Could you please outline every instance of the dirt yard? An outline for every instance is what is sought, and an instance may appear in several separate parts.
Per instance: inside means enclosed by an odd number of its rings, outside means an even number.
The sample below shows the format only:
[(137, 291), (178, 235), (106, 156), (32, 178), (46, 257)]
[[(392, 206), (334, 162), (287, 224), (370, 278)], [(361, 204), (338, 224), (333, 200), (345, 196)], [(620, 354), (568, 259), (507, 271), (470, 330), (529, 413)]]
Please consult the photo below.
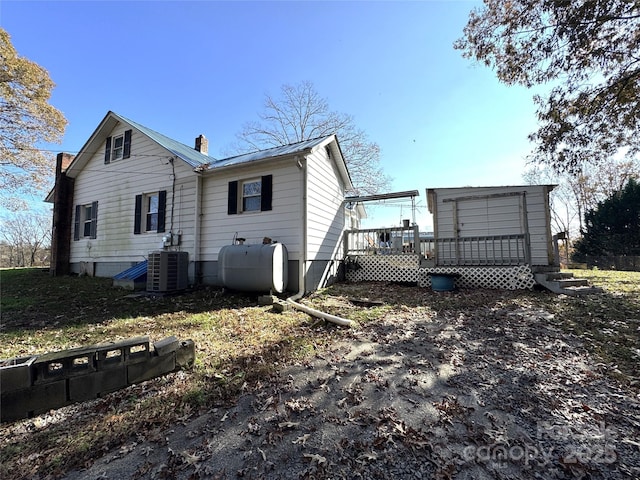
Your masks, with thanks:
[[(169, 427), (151, 425), (124, 439), (117, 448), (98, 449), (83, 467), (59, 475), (70, 480), (179, 478), (324, 479), (525, 479), (640, 479), (640, 386), (638, 378), (599, 358), (588, 347), (588, 338), (567, 333), (563, 310), (552, 305), (566, 301), (541, 292), (524, 293), (487, 291), (435, 293), (407, 287), (372, 284), (364, 287), (344, 285), (338, 290), (306, 301), (329, 312), (346, 316), (389, 303), (396, 305), (380, 318), (351, 329), (336, 328), (318, 344), (308, 359), (278, 366), (275, 372), (242, 387), (242, 393), (235, 401), (213, 405), (187, 414)], [(97, 429), (106, 428), (102, 420), (114, 398), (96, 400), (4, 427), (1, 434), (26, 443), (32, 432), (72, 418), (83, 418)], [(178, 389), (190, 372), (180, 372), (113, 394), (116, 398), (158, 396), (166, 389)], [(640, 330), (640, 313), (633, 308), (626, 313), (632, 329)], [(38, 453), (22, 463), (39, 463)], [(46, 472), (39, 472), (32, 478), (47, 478)], [(398, 303), (398, 297), (415, 297)]]

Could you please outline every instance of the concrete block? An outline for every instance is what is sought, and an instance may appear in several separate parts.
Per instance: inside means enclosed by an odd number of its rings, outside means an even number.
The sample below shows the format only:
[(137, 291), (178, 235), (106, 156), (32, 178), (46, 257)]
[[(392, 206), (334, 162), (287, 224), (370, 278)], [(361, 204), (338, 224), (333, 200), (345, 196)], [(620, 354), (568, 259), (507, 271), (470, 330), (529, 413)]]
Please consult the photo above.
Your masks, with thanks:
[(110, 369), (120, 368), (126, 365), (125, 360), (125, 352), (123, 347), (112, 346), (114, 347), (102, 348), (96, 351), (97, 370), (100, 371)]
[(26, 357), (14, 358), (2, 361), (2, 367), (0, 367), (0, 392), (13, 391), (30, 387), (32, 383), (32, 365), (36, 358), (34, 355), (30, 357)]
[(164, 339), (154, 343), (154, 349), (157, 356), (162, 356), (175, 351), (179, 348), (180, 344), (178, 340), (175, 336), (171, 336)]
[(165, 356), (151, 357), (147, 362), (133, 364), (127, 366), (128, 376), (128, 383), (131, 384), (137, 383), (166, 374), (175, 370), (176, 362), (176, 356), (175, 352), (171, 352)]
[(277, 299), (277, 298), (271, 295), (262, 295), (258, 297), (258, 305), (263, 306), (268, 305), (272, 305)]
[(280, 300), (279, 300), (273, 304), (272, 309), (275, 313), (281, 313), (283, 312), (292, 310), (292, 308), (290, 304), (284, 301)]
[(195, 345), (193, 340), (190, 339), (180, 342), (180, 346), (176, 351), (176, 368), (188, 368), (192, 367), (195, 361)]
[(97, 369), (100, 370), (118, 367), (124, 364), (128, 364), (140, 362), (144, 362), (148, 359), (150, 354), (149, 345), (150, 341), (148, 336), (142, 336), (118, 342), (114, 342), (96, 345), (95, 347), (97, 355)]
[(50, 410), (62, 407), (71, 403), (67, 398), (67, 380), (60, 380), (30, 387), (25, 389), (8, 392), (3, 391), (0, 395), (0, 418), (2, 422), (17, 420), (23, 418), (28, 418)]
[(84, 401), (97, 398), (103, 395), (128, 386), (127, 377), (127, 369), (125, 364), (118, 368), (111, 368), (106, 370), (94, 372), (87, 375), (70, 378), (68, 382), (68, 399), (73, 402)]
[(78, 348), (44, 354), (37, 357), (33, 364), (33, 384), (40, 384), (59, 380), (77, 375), (83, 375), (95, 371), (96, 366), (95, 361), (95, 351), (90, 347), (88, 348)]
[(128, 364), (138, 363), (147, 361), (151, 355), (150, 347), (150, 343), (147, 336), (147, 340), (126, 346), (125, 349), (125, 362)]

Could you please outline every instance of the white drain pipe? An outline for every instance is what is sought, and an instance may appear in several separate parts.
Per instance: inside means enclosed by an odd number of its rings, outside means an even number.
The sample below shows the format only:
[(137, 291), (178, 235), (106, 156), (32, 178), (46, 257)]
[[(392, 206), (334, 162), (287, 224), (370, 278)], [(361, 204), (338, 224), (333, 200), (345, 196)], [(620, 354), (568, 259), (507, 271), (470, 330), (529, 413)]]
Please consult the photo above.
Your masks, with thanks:
[(326, 320), (341, 326), (352, 326), (356, 323), (351, 320), (329, 314), (313, 308), (301, 304), (296, 301), (304, 295), (304, 291), (300, 291), (295, 295), (286, 299), (287, 302), (295, 308), (308, 314), (312, 316)]
[(302, 225), (302, 245), (301, 252), (299, 256), (299, 273), (298, 277), (299, 289), (298, 293), (288, 298), (286, 302), (295, 308), (312, 316), (323, 319), (342, 326), (350, 326), (355, 325), (353, 321), (332, 315), (304, 305), (296, 301), (305, 295), (306, 279), (307, 237), (306, 233), (307, 225), (307, 178), (306, 157), (301, 160), (296, 157), (296, 161), (299, 168), (302, 172), (302, 190), (303, 194), (302, 211), (303, 218)]

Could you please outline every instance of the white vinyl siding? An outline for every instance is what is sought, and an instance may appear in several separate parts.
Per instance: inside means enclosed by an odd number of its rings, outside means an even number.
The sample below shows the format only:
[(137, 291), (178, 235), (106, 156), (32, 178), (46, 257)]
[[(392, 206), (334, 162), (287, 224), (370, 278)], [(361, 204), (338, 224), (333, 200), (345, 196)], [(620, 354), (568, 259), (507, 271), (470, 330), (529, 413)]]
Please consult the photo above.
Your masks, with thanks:
[[(218, 171), (213, 175), (202, 177), (202, 203), (199, 259), (203, 261), (216, 261), (218, 253), (223, 246), (232, 244), (235, 237), (245, 238), (247, 244), (261, 244), (265, 236), (283, 244), (287, 249), (290, 259), (297, 259), (301, 250), (302, 188), (302, 174), (294, 159), (290, 158), (256, 167), (244, 167)], [(244, 214), (228, 214), (228, 202), (229, 182), (240, 181), (239, 187), (244, 179), (259, 178), (263, 175), (272, 175), (272, 209), (267, 211), (248, 212)], [(241, 196), (241, 187), (237, 193)]]
[(329, 159), (325, 148), (320, 148), (308, 157), (307, 164), (307, 250), (308, 260), (333, 260), (337, 251), (342, 247), (342, 233), (345, 228), (344, 199), (344, 187), (333, 161)]
[[(163, 233), (134, 235), (135, 196), (147, 192), (167, 191), (166, 222), (166, 231), (171, 230), (171, 201), (175, 201), (173, 208), (173, 232), (182, 231), (181, 250), (193, 251), (193, 226), (195, 203), (195, 175), (190, 166), (178, 159), (170, 163), (171, 153), (134, 129), (132, 133), (131, 157), (108, 164), (104, 163), (104, 149), (99, 149), (75, 179), (74, 204), (88, 204), (94, 201), (99, 201), (97, 239), (82, 239), (71, 244), (71, 263), (84, 262), (138, 262), (147, 258), (149, 252), (157, 250), (162, 239)], [(116, 136), (124, 133), (128, 126), (118, 125), (109, 135)], [(175, 192), (171, 191), (175, 167)]]

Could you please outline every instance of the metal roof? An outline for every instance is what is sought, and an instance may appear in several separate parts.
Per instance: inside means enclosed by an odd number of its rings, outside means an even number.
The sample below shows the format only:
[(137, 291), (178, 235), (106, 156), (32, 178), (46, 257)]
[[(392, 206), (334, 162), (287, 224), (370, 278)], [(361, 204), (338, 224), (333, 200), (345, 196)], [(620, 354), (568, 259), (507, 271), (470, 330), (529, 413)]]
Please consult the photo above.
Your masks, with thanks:
[(391, 199), (404, 198), (412, 198), (419, 196), (419, 192), (416, 190), (409, 191), (396, 192), (377, 194), (365, 196), (356, 196), (346, 197), (344, 201), (347, 202), (356, 203), (372, 201), (378, 201)]
[(312, 149), (325, 141), (333, 135), (329, 135), (286, 145), (274, 147), (250, 153), (243, 154), (211, 162), (208, 167), (212, 169), (241, 164), (261, 160), (268, 158), (276, 157), (294, 154)]
[(120, 118), (156, 142), (164, 148), (180, 158), (194, 168), (213, 163), (217, 161), (214, 157), (211, 157), (200, 152), (191, 147), (170, 138), (160, 133), (146, 127), (138, 123), (116, 114)]
[(170, 138), (162, 134), (120, 115), (114, 114), (118, 117), (135, 128), (184, 161), (194, 168), (206, 166), (208, 170), (252, 162), (274, 157), (284, 156), (310, 150), (327, 140), (331, 135), (316, 138), (281, 146), (274, 147), (249, 153), (237, 155), (219, 160), (211, 156), (205, 155), (191, 147)]

